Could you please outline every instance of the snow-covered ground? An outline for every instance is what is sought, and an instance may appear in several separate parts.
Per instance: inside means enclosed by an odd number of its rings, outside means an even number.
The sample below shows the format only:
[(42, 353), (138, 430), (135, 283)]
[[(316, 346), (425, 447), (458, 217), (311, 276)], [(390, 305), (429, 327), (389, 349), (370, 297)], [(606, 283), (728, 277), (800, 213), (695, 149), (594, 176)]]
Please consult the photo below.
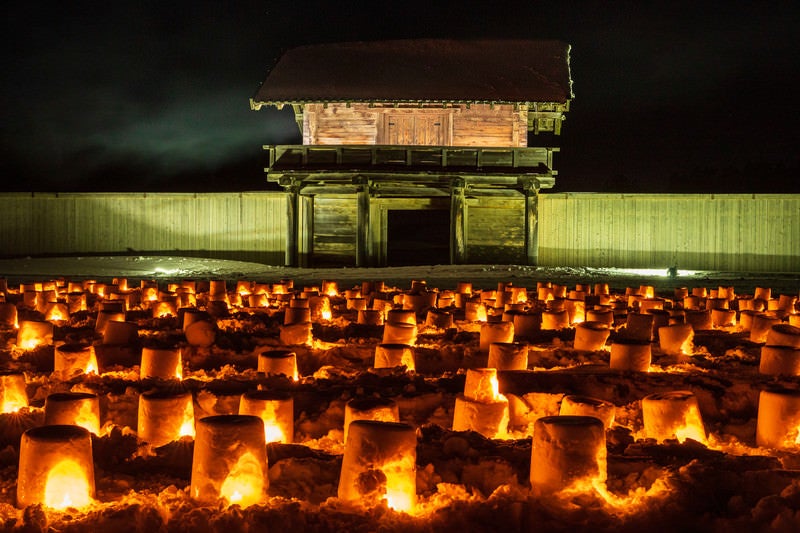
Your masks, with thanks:
[(322, 280), (333, 280), (343, 283), (359, 283), (366, 280), (381, 280), (404, 289), (410, 280), (425, 280), (429, 285), (441, 288), (453, 288), (458, 281), (470, 281), (477, 288), (494, 288), (499, 281), (527, 287), (541, 281), (563, 284), (606, 282), (613, 288), (620, 289), (648, 284), (660, 290), (667, 290), (677, 287), (698, 287), (735, 286), (739, 292), (750, 291), (756, 286), (770, 287), (775, 294), (787, 293), (796, 294), (800, 289), (800, 263), (797, 272), (781, 273), (728, 272), (720, 271), (678, 271), (676, 277), (670, 277), (665, 269), (628, 269), (581, 267), (539, 267), (512, 265), (439, 265), (408, 267), (362, 268), (328, 268), (312, 269), (271, 266), (258, 263), (204, 258), (171, 256), (144, 256), (132, 255), (4, 259), (0, 260), (0, 277), (4, 277), (11, 283), (64, 277), (70, 279), (107, 279), (118, 277), (165, 280), (200, 279), (250, 280), (270, 282), (288, 278), (299, 284), (318, 283)]

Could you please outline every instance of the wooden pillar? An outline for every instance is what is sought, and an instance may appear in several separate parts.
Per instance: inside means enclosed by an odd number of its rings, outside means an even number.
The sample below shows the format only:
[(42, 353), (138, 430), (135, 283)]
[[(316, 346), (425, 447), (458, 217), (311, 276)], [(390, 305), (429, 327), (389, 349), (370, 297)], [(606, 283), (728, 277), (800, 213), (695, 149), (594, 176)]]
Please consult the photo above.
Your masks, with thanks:
[(529, 180), (525, 180), (523, 184), (523, 189), (525, 196), (525, 245), (527, 265), (538, 265), (538, 211), (539, 181), (534, 178)]
[(356, 267), (362, 267), (371, 266), (372, 256), (371, 251), (370, 218), (370, 184), (368, 178), (355, 178), (354, 182), (357, 186), (357, 217), (356, 240)]
[(294, 267), (298, 266), (299, 219), (298, 206), (298, 201), (300, 186), (294, 179), (289, 178), (285, 180), (283, 178), (280, 183), (283, 187), (286, 195), (286, 211), (287, 221), (286, 226), (287, 230), (286, 237), (285, 262), (285, 266)]
[(466, 260), (466, 214), (465, 191), (465, 180), (462, 178), (455, 178), (451, 181), (450, 196), (450, 264), (463, 264)]

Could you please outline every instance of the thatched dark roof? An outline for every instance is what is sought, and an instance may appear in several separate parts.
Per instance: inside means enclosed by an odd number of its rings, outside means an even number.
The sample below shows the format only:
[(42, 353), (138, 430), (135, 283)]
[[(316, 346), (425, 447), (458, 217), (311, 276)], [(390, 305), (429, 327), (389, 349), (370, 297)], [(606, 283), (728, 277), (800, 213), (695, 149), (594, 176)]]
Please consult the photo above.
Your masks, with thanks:
[(253, 98), (252, 105), (257, 109), (260, 105), (298, 102), (416, 102), (420, 101), (449, 102), (551, 102), (564, 103), (572, 97), (568, 44), (556, 41), (514, 40), (478, 40), (470, 41), (427, 39), (370, 42), (357, 42), (303, 46), (289, 50), (281, 57)]

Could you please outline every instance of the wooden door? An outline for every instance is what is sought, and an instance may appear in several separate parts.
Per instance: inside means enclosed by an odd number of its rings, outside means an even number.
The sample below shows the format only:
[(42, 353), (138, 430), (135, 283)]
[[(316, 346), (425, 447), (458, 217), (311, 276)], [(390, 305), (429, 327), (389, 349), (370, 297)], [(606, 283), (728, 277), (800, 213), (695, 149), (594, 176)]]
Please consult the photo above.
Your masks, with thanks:
[(379, 144), (398, 145), (426, 145), (439, 146), (448, 144), (447, 133), (448, 133), (447, 120), (448, 116), (443, 114), (422, 114), (398, 113), (384, 115), (383, 137)]

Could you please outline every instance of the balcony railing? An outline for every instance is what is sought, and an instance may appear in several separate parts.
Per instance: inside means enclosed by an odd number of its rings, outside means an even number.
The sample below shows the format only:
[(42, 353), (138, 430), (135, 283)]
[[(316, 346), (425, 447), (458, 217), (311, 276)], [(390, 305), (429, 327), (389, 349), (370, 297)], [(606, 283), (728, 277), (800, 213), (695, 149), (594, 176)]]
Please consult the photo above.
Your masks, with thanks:
[(481, 147), (358, 145), (269, 145), (263, 147), (269, 153), (269, 165), (268, 172), (285, 173), (309, 171), (317, 172), (370, 171), (425, 171), (456, 172), (553, 174), (553, 153), (559, 150), (555, 147)]

